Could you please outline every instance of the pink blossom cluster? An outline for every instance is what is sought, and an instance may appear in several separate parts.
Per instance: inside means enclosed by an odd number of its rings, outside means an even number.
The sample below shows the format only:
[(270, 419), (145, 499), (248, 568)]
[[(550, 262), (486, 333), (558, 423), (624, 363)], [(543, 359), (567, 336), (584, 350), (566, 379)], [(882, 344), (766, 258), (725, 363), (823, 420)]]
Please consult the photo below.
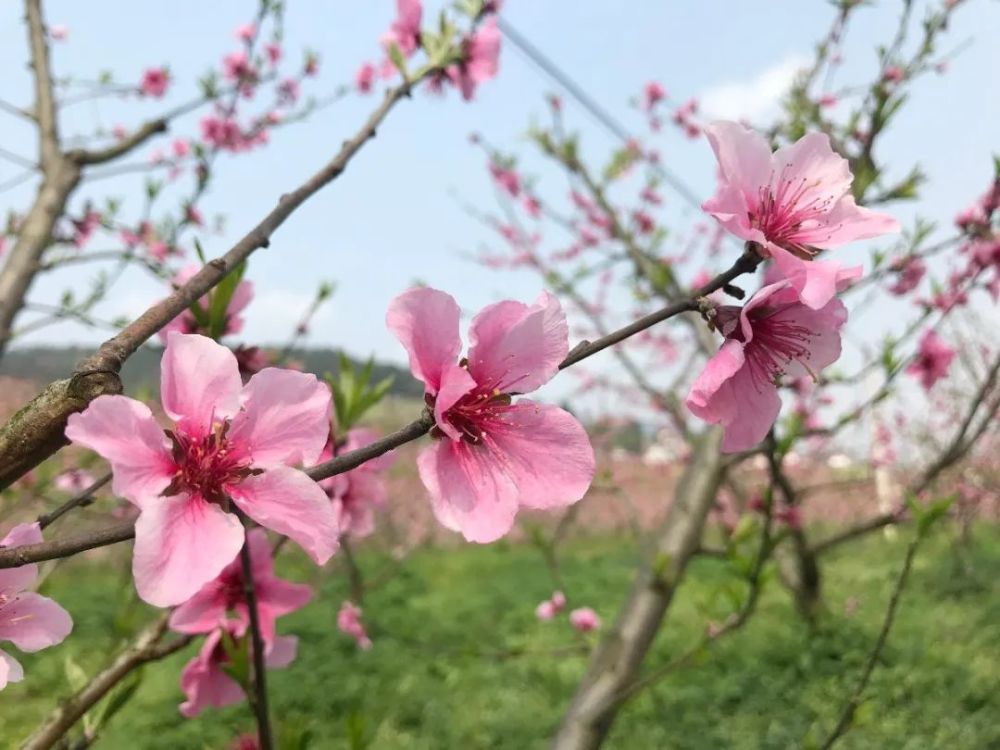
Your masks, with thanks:
[[(250, 620), (242, 562), (237, 559), (227, 565), (218, 576), (172, 612), (169, 622), (170, 629), (185, 634), (206, 636), (199, 653), (186, 664), (181, 673), (181, 686), (187, 700), (179, 707), (183, 716), (190, 718), (209, 707), (219, 708), (241, 702), (245, 696), (244, 687), (226, 670), (235, 649), (253, 649), (248, 633)], [(265, 652), (265, 665), (270, 668), (285, 667), (295, 659), (298, 640), (293, 636), (277, 636), (275, 625), (277, 618), (301, 608), (312, 598), (310, 586), (287, 582), (275, 576), (270, 545), (264, 529), (256, 528), (246, 533), (261, 636)]]
[(337, 626), (340, 631), (355, 639), (358, 648), (362, 650), (370, 650), (373, 645), (362, 621), (362, 608), (350, 601), (343, 601), (337, 616)]
[[(241, 280), (236, 286), (223, 313), (225, 319), (222, 335), (238, 334), (242, 329), (244, 321), (241, 315), (253, 299), (253, 282)], [(166, 344), (171, 333), (197, 334), (209, 334), (203, 329), (193, 311), (189, 308), (178, 315), (158, 333), (159, 338)], [(185, 267), (175, 274), (171, 281), (173, 288), (179, 288), (189, 281), (203, 268), (196, 263)], [(209, 318), (210, 310), (211, 294), (206, 294), (192, 305), (200, 309), (204, 319)]]
[[(375, 530), (375, 510), (385, 505), (387, 498), (387, 490), (383, 476), (394, 460), (393, 454), (385, 454), (354, 469), (320, 481), (320, 485), (325, 490), (333, 505), (341, 534), (357, 538), (369, 536)], [(319, 460), (323, 463), (338, 454), (353, 451), (375, 442), (380, 434), (369, 428), (350, 429), (342, 441), (336, 441), (332, 434)]]
[(545, 292), (531, 305), (506, 300), (484, 308), (471, 322), (469, 353), (459, 360), (462, 344), (459, 334), (460, 309), (452, 296), (434, 289), (416, 288), (397, 296), (390, 305), (386, 324), (408, 351), (411, 373), (425, 384), (425, 402), (434, 415), (433, 443), (418, 458), (419, 476), (430, 494), (433, 511), (443, 526), (461, 532), (468, 541), (491, 542), (508, 533), (520, 508), (548, 509), (570, 505), (581, 499), (591, 483), (595, 469), (594, 455), (584, 428), (571, 414), (554, 406), (513, 397), (536, 390), (554, 376), (568, 352), (567, 320), (557, 300)]
[(132, 569), (140, 597), (156, 606), (171, 606), (187, 600), (235, 559), (245, 540), (244, 529), (232, 506), (265, 527), (288, 536), (301, 545), (318, 564), (324, 564), (337, 548), (339, 532), (333, 508), (322, 489), (295, 466), (317, 462), (329, 430), (331, 399), (329, 389), (312, 375), (274, 368), (263, 369), (243, 385), (235, 356), (230, 350), (203, 336), (170, 332), (161, 362), (161, 396), (164, 412), (174, 423), (172, 430), (162, 430), (145, 404), (125, 396), (102, 396), (67, 421), (66, 437), (101, 454), (112, 465), (114, 493), (129, 500), (138, 508)]
[[(23, 652), (30, 653), (61, 643), (71, 632), (73, 624), (70, 616), (57, 602), (31, 591), (38, 576), (38, 567), (35, 563), (22, 566), (0, 570), (0, 642), (6, 641), (11, 643)], [(0, 547), (15, 547), (43, 542), (39, 524), (18, 524), (0, 540)], [(0, 691), (9, 684), (23, 680), (24, 673), (20, 663), (4, 651), (0, 649)]]

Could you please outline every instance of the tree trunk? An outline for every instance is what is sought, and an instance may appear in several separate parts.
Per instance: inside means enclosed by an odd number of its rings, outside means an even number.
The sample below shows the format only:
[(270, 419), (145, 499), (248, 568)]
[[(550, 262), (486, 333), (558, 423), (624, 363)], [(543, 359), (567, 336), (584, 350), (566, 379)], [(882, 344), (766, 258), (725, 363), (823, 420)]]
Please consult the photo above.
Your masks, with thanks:
[(57, 219), (64, 213), (69, 196), (80, 181), (80, 168), (68, 160), (63, 160), (47, 173), (39, 187), (36, 199), (20, 225), (17, 239), (0, 274), (0, 359), (10, 340), (14, 321), (24, 304), (26, 296), (37, 272), (42, 255), (51, 243), (52, 232)]
[(600, 747), (616, 716), (621, 692), (636, 679), (643, 660), (662, 622), (689, 560), (699, 545), (706, 517), (716, 498), (723, 472), (720, 452), (721, 430), (713, 428), (701, 436), (695, 446), (691, 462), (681, 479), (668, 514), (657, 536), (649, 559), (640, 569), (613, 628), (605, 637), (592, 657), (586, 673), (554, 739), (552, 747), (556, 750), (588, 750)]

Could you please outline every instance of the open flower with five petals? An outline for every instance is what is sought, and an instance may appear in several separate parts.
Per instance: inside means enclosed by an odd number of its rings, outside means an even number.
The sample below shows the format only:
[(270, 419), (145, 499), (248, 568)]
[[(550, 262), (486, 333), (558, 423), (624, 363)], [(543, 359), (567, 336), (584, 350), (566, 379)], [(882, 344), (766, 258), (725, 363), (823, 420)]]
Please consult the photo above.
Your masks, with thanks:
[(545, 509), (570, 505), (583, 497), (594, 476), (594, 454), (584, 428), (571, 414), (557, 407), (512, 397), (536, 390), (553, 377), (569, 350), (566, 318), (557, 300), (545, 292), (531, 306), (515, 301), (503, 301), (486, 307), (471, 321), (469, 355), (459, 361), (462, 344), (459, 334), (460, 310), (452, 296), (434, 289), (416, 288), (397, 296), (390, 305), (386, 323), (409, 353), (411, 373), (425, 383), (425, 399), (435, 418), (434, 443), (418, 456), (419, 474), (431, 497), (433, 511), (442, 525), (462, 533), (468, 541), (491, 542), (509, 532), (519, 507)]
[(161, 364), (161, 399), (165, 413), (175, 422), (173, 430), (163, 431), (145, 404), (123, 396), (99, 396), (81, 413), (70, 416), (65, 434), (72, 441), (96, 451), (112, 465), (114, 493), (131, 501), (140, 511), (135, 528), (133, 571), (139, 596), (155, 606), (172, 606), (186, 601), (235, 559), (244, 541), (244, 529), (230, 502), (259, 524), (296, 541), (320, 565), (337, 549), (338, 530), (335, 515), (323, 490), (295, 465), (316, 463), (326, 440), (331, 409), (329, 389), (312, 375), (276, 368), (264, 368), (243, 385), (234, 353), (208, 338), (192, 334), (170, 333)]
[(734, 122), (720, 121), (709, 125), (704, 129), (718, 161), (720, 179), (716, 194), (701, 206), (727, 230), (741, 239), (755, 243), (762, 255), (772, 258), (792, 287), (800, 293), (802, 303), (815, 310), (823, 308), (836, 294), (839, 263), (814, 259), (819, 252), (854, 241), (899, 231), (899, 224), (894, 218), (857, 205), (850, 191), (853, 179), (848, 162), (831, 148), (828, 136), (820, 133), (808, 133), (793, 144), (782, 147), (773, 153), (764, 137)]

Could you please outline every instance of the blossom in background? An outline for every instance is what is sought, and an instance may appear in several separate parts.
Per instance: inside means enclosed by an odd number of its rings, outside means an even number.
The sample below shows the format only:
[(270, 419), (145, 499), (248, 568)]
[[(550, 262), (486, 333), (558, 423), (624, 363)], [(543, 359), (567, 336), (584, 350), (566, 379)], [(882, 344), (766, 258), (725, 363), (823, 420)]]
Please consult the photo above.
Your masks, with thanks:
[(513, 169), (491, 160), (489, 167), (490, 174), (496, 185), (512, 197), (516, 197), (519, 195), (521, 188), (520, 178), (517, 172)]
[(918, 350), (915, 358), (907, 368), (908, 373), (917, 377), (925, 390), (930, 390), (939, 379), (945, 377), (956, 354), (956, 350), (945, 343), (932, 329), (928, 329), (923, 335), (919, 343)]
[(158, 98), (164, 96), (168, 88), (170, 81), (170, 76), (166, 67), (147, 69), (144, 73), (140, 85), (140, 90), (143, 95)]
[[(210, 633), (217, 628), (222, 628), (238, 637), (244, 635), (249, 625), (249, 613), (245, 595), (245, 584), (241, 560), (238, 555), (215, 579), (204, 586), (193, 596), (174, 610), (169, 621), (170, 628), (177, 632), (188, 634)], [(277, 618), (301, 608), (312, 598), (311, 586), (288, 582), (275, 576), (270, 544), (264, 529), (256, 528), (247, 533), (247, 543), (250, 549), (251, 567), (261, 633), (265, 641), (270, 642), (275, 636), (275, 622)]]
[(898, 296), (904, 295), (915, 289), (920, 283), (927, 271), (927, 266), (920, 257), (912, 256), (895, 261), (892, 268), (896, 275), (894, 283), (887, 288), (889, 292)]
[(477, 86), (497, 76), (499, 69), (499, 59), (502, 39), (496, 18), (491, 16), (468, 38), (463, 42), (464, 58), (462, 62), (448, 67), (447, 76), (460, 90), (466, 101), (473, 99)]
[[(30, 653), (61, 643), (69, 634), (74, 626), (71, 617), (62, 607), (52, 600), (30, 591), (38, 576), (38, 567), (34, 563), (22, 566), (0, 570), (0, 642), (9, 641), (23, 652)], [(0, 542), (0, 547), (13, 547), (41, 543), (43, 540), (39, 524), (33, 523), (16, 525)], [(9, 683), (22, 681), (24, 675), (21, 665), (10, 655), (0, 649), (0, 691)]]
[(369, 650), (373, 645), (361, 620), (362, 609), (350, 601), (343, 601), (337, 616), (337, 626), (340, 631), (354, 638), (360, 650)]
[(355, 85), (358, 91), (363, 94), (368, 94), (373, 90), (376, 74), (375, 66), (369, 62), (364, 62), (355, 73)]
[(299, 543), (318, 565), (325, 563), (337, 548), (338, 532), (335, 515), (323, 490), (293, 465), (315, 463), (326, 440), (331, 411), (330, 390), (312, 375), (272, 367), (260, 371), (243, 386), (234, 354), (207, 337), (175, 333), (169, 334), (161, 363), (161, 396), (164, 412), (175, 423), (173, 429), (164, 433), (145, 404), (123, 396), (99, 396), (82, 412), (69, 417), (66, 437), (95, 451), (111, 463), (114, 493), (131, 501), (140, 511), (135, 528), (133, 571), (139, 596), (154, 606), (172, 606), (188, 600), (235, 559), (244, 541), (244, 529), (237, 516), (229, 512), (230, 500), (256, 522)]
[(532, 306), (508, 300), (485, 307), (471, 322), (468, 357), (457, 361), (463, 345), (459, 333), (460, 310), (453, 297), (441, 291), (416, 287), (394, 298), (387, 313), (387, 324), (409, 353), (411, 373), (425, 384), (425, 400), (434, 415), (433, 443), (418, 456), (419, 474), (430, 495), (434, 514), (445, 527), (461, 532), (468, 541), (491, 542), (507, 534), (520, 507), (543, 509), (570, 505), (584, 496), (594, 476), (594, 455), (587, 434), (576, 418), (560, 408), (523, 399), (513, 403), (512, 396), (534, 391), (553, 377), (569, 350), (566, 318), (557, 300), (544, 291)]
[(83, 491), (95, 482), (95, 477), (87, 471), (79, 469), (71, 469), (61, 473), (55, 478), (54, 483), (55, 487), (60, 490), (72, 494), (76, 494)]
[[(240, 280), (233, 292), (225, 312), (226, 318), (222, 336), (241, 332), (244, 321), (240, 314), (247, 308), (253, 298), (253, 282)], [(158, 336), (162, 342), (166, 343), (170, 334), (174, 332), (189, 334), (203, 332), (195, 314), (188, 307), (158, 332)], [(184, 285), (202, 269), (200, 265), (194, 264), (181, 269), (171, 280), (172, 287), (178, 288)], [(206, 294), (195, 303), (203, 312), (205, 317), (209, 315), (211, 294)]]
[(562, 611), (566, 604), (566, 598), (562, 591), (555, 591), (550, 598), (538, 604), (535, 610), (535, 614), (538, 619), (542, 621), (551, 621), (558, 613)]
[(854, 241), (899, 231), (899, 223), (893, 218), (856, 205), (850, 189), (853, 178), (847, 160), (833, 152), (826, 134), (809, 133), (791, 145), (780, 148), (772, 154), (764, 137), (733, 122), (719, 121), (706, 126), (706, 134), (718, 160), (720, 180), (716, 194), (703, 204), (703, 208), (731, 233), (744, 240), (757, 243), (762, 254), (771, 258), (791, 284), (800, 294), (802, 303), (816, 310), (823, 308), (836, 294), (839, 263), (814, 260), (819, 251)]
[[(387, 490), (383, 477), (384, 472), (393, 464), (394, 456), (390, 453), (386, 453), (351, 470), (319, 481), (331, 500), (338, 519), (338, 524), (342, 534), (360, 538), (370, 535), (374, 530), (374, 509), (384, 506), (387, 498)], [(368, 428), (356, 428), (349, 431), (343, 445), (338, 448), (337, 453), (348, 453), (376, 441), (380, 437), (377, 432)], [(334, 457), (332, 442), (328, 442), (318, 461), (324, 462)]]
[(49, 27), (48, 32), (50, 38), (56, 41), (65, 41), (69, 35), (69, 26), (62, 24), (54, 24)]
[[(243, 688), (223, 669), (230, 660), (224, 644), (225, 630), (217, 629), (207, 636), (198, 654), (185, 665), (181, 675), (181, 687), (187, 699), (179, 707), (182, 715), (188, 718), (194, 717), (209, 707), (219, 708), (241, 702), (245, 696)], [(292, 636), (278, 636), (269, 642), (265, 641), (265, 663), (268, 668), (284, 668), (294, 660), (297, 650), (297, 639)], [(235, 647), (253, 648), (250, 644), (235, 643)]]
[(569, 615), (569, 620), (572, 626), (579, 632), (588, 632), (598, 630), (601, 626), (601, 620), (594, 610), (588, 607), (584, 607), (572, 610)]
[[(779, 280), (758, 290), (743, 307), (722, 305), (715, 311), (715, 324), (726, 340), (693, 383), (685, 403), (694, 415), (711, 424), (724, 426), (723, 451), (730, 452), (748, 450), (762, 441), (777, 419), (781, 406), (776, 382), (781, 377), (814, 376), (838, 359), (841, 353), (840, 329), (847, 320), (847, 310), (840, 300), (833, 299), (817, 311), (804, 304), (800, 292), (787, 280)], [(839, 283), (843, 285), (860, 274), (860, 267), (839, 272)]]
[(643, 108), (647, 110), (651, 110), (660, 102), (666, 99), (667, 95), (666, 91), (660, 83), (655, 81), (650, 81), (645, 86), (643, 90)]
[(249, 43), (253, 40), (257, 33), (257, 28), (255, 24), (251, 22), (238, 25), (233, 33), (236, 39), (245, 43)]

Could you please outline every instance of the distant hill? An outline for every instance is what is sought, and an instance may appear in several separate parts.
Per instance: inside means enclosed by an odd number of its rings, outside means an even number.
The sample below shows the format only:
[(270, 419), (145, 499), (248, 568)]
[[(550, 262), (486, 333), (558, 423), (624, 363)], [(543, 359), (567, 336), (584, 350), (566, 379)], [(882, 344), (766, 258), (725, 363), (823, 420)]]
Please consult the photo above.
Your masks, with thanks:
[[(0, 374), (39, 383), (45, 383), (69, 376), (77, 362), (92, 353), (93, 349), (88, 347), (27, 347), (8, 350), (0, 361)], [(159, 385), (159, 363), (162, 352), (162, 347), (144, 346), (129, 359), (123, 369), (122, 377), (127, 393), (143, 390), (157, 392)], [(305, 348), (292, 350), (290, 358), (302, 363), (304, 370), (322, 376), (327, 372), (337, 374), (340, 353), (336, 350), (325, 348)], [(377, 382), (387, 376), (394, 376), (394, 381), (390, 393), (401, 396), (422, 397), (423, 388), (408, 371), (393, 365), (376, 363), (374, 367), (373, 381)]]

